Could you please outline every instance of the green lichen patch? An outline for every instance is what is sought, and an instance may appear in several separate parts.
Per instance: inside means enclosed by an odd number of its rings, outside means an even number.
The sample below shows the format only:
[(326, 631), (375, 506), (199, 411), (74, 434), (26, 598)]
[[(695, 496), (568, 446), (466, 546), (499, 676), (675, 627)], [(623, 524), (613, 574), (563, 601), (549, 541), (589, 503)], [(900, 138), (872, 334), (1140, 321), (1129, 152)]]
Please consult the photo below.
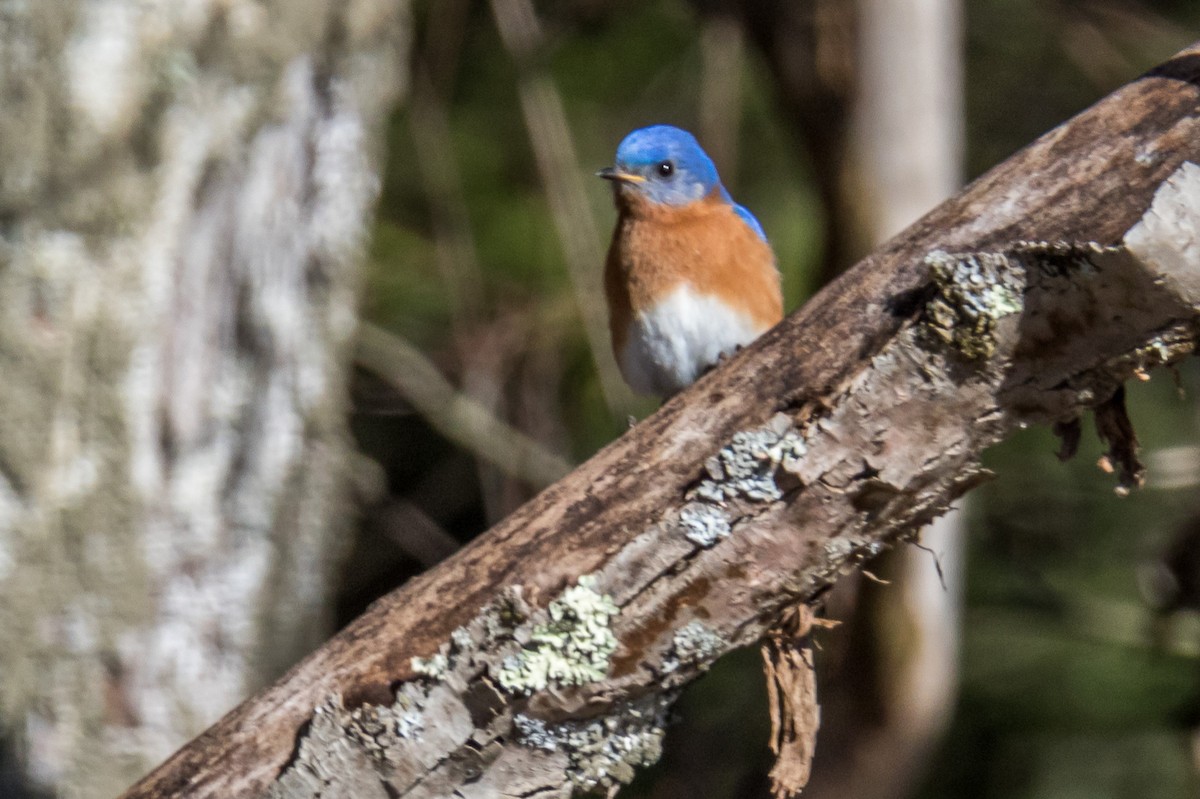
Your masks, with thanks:
[(991, 357), (996, 351), (995, 329), (1000, 319), (1023, 310), (1024, 277), (1008, 254), (1002, 253), (967, 253), (951, 254), (940, 250), (929, 253), (925, 260), (936, 287), (936, 295), (926, 303), (923, 329), (936, 340), (952, 346), (968, 359), (976, 360)]
[(949, 346), (970, 360), (982, 360), (994, 356), (997, 348), (997, 327), (1002, 318), (1023, 312), (1022, 340), (1062, 339), (1065, 326), (1072, 324), (1086, 330), (1088, 304), (1114, 301), (1107, 296), (1113, 292), (1144, 294), (1145, 290), (1113, 256), (1124, 253), (1124, 248), (1091, 242), (1037, 241), (1017, 241), (1002, 251), (979, 253), (949, 253), (934, 250), (925, 259), (936, 292), (926, 304), (920, 326), (928, 341)]
[(422, 676), (437, 680), (443, 678), (447, 671), (449, 664), (449, 659), (446, 653), (439, 652), (428, 658), (411, 657), (411, 666), (413, 671)]
[(600, 680), (606, 676), (617, 641), (611, 629), (611, 623), (619, 609), (610, 597), (597, 591), (595, 574), (579, 577), (577, 585), (569, 588), (547, 607), (547, 620), (535, 625), (523, 650), (505, 659), (495, 675), (502, 688), (512, 694), (525, 695), (553, 686), (580, 685)]
[(519, 741), (527, 747), (566, 754), (569, 762), (567, 776), (579, 793), (615, 788), (632, 780), (638, 767), (654, 764), (661, 756), (663, 738), (670, 708), (677, 696), (673, 691), (665, 695), (651, 696), (633, 703), (616, 706), (611, 713), (600, 718), (552, 723), (520, 714), (513, 718)]

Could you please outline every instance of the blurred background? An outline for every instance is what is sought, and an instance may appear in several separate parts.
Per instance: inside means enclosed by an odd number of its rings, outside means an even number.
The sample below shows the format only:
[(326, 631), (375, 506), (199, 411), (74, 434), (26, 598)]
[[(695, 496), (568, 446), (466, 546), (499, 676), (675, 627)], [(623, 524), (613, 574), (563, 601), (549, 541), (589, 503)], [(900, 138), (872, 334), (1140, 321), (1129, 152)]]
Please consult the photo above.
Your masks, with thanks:
[[(598, 270), (614, 216), (607, 187), (590, 178), (629, 129), (662, 121), (694, 130), (715, 159), (730, 191), (760, 218), (777, 252), (789, 309), (797, 306), (849, 264), (963, 183), (1197, 38), (1200, 7), (1190, 2), (975, 0), (968, 2), (576, 2), (529, 4), (497, 0), (491, 5), (447, 1), (416, 7), (411, 102), (390, 120), (385, 184), (372, 246), (363, 316), (428, 357), (449, 381), (562, 461), (577, 462), (624, 432), (626, 415), (645, 416), (654, 406), (626, 396), (588, 325), (599, 324)], [(998, 479), (973, 493), (959, 522), (966, 532), (961, 591), (942, 591), (950, 609), (915, 605), (907, 622), (897, 614), (903, 587), (851, 580), (834, 598), (828, 613), (845, 624), (819, 635), (824, 716), (811, 795), (826, 797), (1191, 797), (1200, 795), (1200, 625), (1180, 589), (1196, 577), (1197, 526), (1197, 371), (1190, 367), (1131, 388), (1131, 411), (1150, 463), (1148, 488), (1122, 500), (1095, 464), (1101, 451), (1092, 436), (1072, 463), (1060, 463), (1049, 431), (1029, 430), (987, 455)], [(344, 621), (379, 591), (427, 566), (432, 537), (446, 553), (515, 507), (539, 486), (515, 459), (489, 463), (414, 405), (384, 368), (356, 372), (354, 429), (358, 445), (386, 468), (388, 493), (368, 515), (342, 594)], [(766, 796), (767, 722), (758, 654), (728, 657), (685, 695), (662, 762), (622, 794), (641, 798)], [(907, 661), (920, 663), (956, 694), (895, 684)], [(960, 656), (931, 665), (915, 650), (948, 646)], [(874, 573), (897, 575), (904, 563), (880, 563)], [(948, 703), (945, 715), (908, 705)], [(938, 579), (929, 569), (908, 579)]]
[[(1200, 37), (1200, 5), (1193, 0), (587, 0), (198, 2), (170, 13), (143, 2), (0, 4), (0, 84), (11, 107), (0, 125), (0, 295), (12, 299), (0, 313), (0, 450), (0, 796), (110, 796), (383, 595), (447, 556), (656, 409), (624, 388), (610, 353), (599, 277), (614, 214), (608, 185), (592, 177), (632, 128), (668, 122), (696, 132), (733, 195), (759, 218), (778, 256), (789, 311), (953, 191), (1067, 118)], [(810, 797), (1170, 799), (1200, 796), (1200, 372), (1191, 364), (1129, 387), (1129, 405), (1149, 469), (1146, 489), (1118, 498), (1090, 432), (1075, 460), (1060, 464), (1050, 431), (1029, 429), (986, 455), (996, 477), (914, 547), (886, 555), (833, 591), (817, 641), (823, 721)], [(768, 719), (759, 654), (729, 655), (684, 693), (662, 760), (621, 793), (623, 797), (766, 797)], [(369, 219), (373, 168), (382, 175), (373, 225)]]

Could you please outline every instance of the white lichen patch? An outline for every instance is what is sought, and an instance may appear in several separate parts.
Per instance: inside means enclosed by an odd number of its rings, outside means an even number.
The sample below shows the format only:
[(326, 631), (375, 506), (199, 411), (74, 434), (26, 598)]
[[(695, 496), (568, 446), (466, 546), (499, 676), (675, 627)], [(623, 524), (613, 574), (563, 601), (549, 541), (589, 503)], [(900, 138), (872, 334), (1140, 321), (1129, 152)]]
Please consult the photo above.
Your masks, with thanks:
[(731, 534), (732, 528), (728, 514), (716, 505), (700, 502), (693, 502), (684, 506), (680, 513), (680, 522), (686, 538), (698, 546), (705, 548), (710, 548)]
[(552, 752), (559, 751), (562, 744), (562, 735), (556, 734), (558, 725), (549, 725), (544, 720), (517, 713), (513, 720), (513, 724), (520, 742), (527, 747)]
[(418, 740), (426, 728), (423, 710), (424, 697), (409, 690), (402, 690), (392, 706), (364, 705), (347, 713), (343, 710), (342, 726), (347, 736), (375, 759), (386, 760), (388, 752), (394, 750), (401, 745), (401, 740)]
[(476, 670), (479, 658), (492, 652), (505, 641), (511, 642), (519, 626), (527, 620), (529, 610), (521, 595), (520, 586), (510, 586), (502, 591), (497, 599), (488, 605), (468, 623), (453, 630), (447, 641), (443, 642), (436, 652), (427, 657), (414, 656), (410, 660), (411, 669), (418, 675), (429, 680), (442, 681), (450, 674), (461, 671), (470, 672)]
[(776, 480), (779, 469), (793, 473), (808, 449), (802, 435), (792, 427), (790, 418), (780, 413), (767, 425), (757, 429), (735, 433), (730, 443), (706, 462), (705, 469), (708, 475), (692, 493), (693, 497), (719, 504), (731, 499), (739, 497), (754, 501), (767, 502), (779, 499), (784, 495)]
[(881, 541), (850, 536), (839, 536), (826, 540), (823, 545), (824, 565), (814, 576), (819, 580), (828, 579), (840, 574), (849, 574), (857, 567), (881, 554), (888, 548), (887, 544)]
[(428, 712), (424, 704), (432, 701), (429, 694), (414, 686), (404, 686), (391, 706), (365, 705), (349, 711), (338, 695), (330, 696), (315, 708), (309, 727), (301, 739), (294, 760), (262, 795), (264, 799), (290, 799), (329, 796), (382, 797), (389, 795), (386, 781), (400, 769), (411, 768), (410, 761), (428, 741), (426, 735), (464, 734), (470, 726), (469, 716), (463, 711), (456, 717)]
[(553, 686), (580, 685), (603, 679), (607, 674), (611, 657), (618, 644), (610, 626), (619, 609), (610, 597), (596, 590), (596, 575), (586, 575), (547, 607), (546, 620), (534, 626), (522, 651), (504, 659), (495, 676), (502, 688), (512, 694), (525, 695)]
[(465, 627), (458, 627), (451, 634), (451, 644), (455, 651), (464, 651), (470, 648), (473, 644), (473, 639), (469, 630)]
[(990, 357), (996, 351), (995, 328), (1001, 318), (1022, 311), (1023, 305), (1024, 277), (1006, 253), (965, 253), (953, 254), (938, 250), (929, 253), (925, 260), (937, 289), (937, 295), (926, 304), (923, 326), (935, 338), (953, 346), (967, 358), (978, 359)]
[(860, 562), (870, 559), (880, 554), (886, 549), (886, 545), (881, 541), (870, 539), (862, 539), (851, 537), (836, 537), (825, 542), (824, 549), (827, 555), (831, 560), (838, 561), (850, 559)]
[(707, 664), (728, 647), (728, 642), (712, 628), (698, 620), (694, 620), (675, 631), (671, 647), (663, 658), (662, 669), (664, 673), (674, 672), (682, 667), (692, 665)]
[(607, 715), (592, 720), (552, 723), (520, 714), (513, 718), (519, 741), (525, 746), (550, 752), (562, 752), (568, 756), (567, 777), (580, 792), (615, 788), (632, 780), (638, 767), (652, 764), (660, 758), (669, 710), (675, 699), (674, 693), (662, 696), (651, 696), (632, 704), (617, 706)]

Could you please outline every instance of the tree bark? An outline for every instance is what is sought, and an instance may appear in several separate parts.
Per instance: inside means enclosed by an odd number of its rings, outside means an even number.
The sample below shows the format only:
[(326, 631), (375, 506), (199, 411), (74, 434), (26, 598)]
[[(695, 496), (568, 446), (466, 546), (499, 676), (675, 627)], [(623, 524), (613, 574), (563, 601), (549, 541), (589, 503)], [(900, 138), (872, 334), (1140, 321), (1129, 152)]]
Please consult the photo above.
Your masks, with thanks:
[(344, 394), (347, 351), (355, 322), (358, 257), (375, 188), (373, 141), (396, 92), (401, 11), (385, 1), (143, 3), (127, 0), (6, 3), (0, 11), (0, 87), (6, 102), (0, 122), (0, 578), (0, 715), (18, 750), (23, 787), (69, 796), (112, 796), (251, 692), (270, 681), (323, 638), (346, 513), (343, 485), (348, 456)]
[[(610, 790), (657, 756), (667, 711), (679, 687), (726, 651), (758, 640), (785, 606), (818, 599), (842, 571), (911, 534), (984, 478), (979, 453), (1025, 424), (1050, 422), (1070, 431), (1085, 409), (1096, 408), (1127, 483), (1138, 477), (1118, 391), (1129, 374), (1191, 353), (1200, 324), (1200, 279), (1196, 278), (1200, 176), (1185, 160), (1200, 157), (1200, 44), (1035, 142), (912, 226), (754, 344), (443, 564), (385, 598), (268, 690), (243, 704), (128, 792), (126, 797), (325, 796), (565, 796), (580, 788)], [(1072, 245), (1020, 243), (1029, 240), (1069, 241)]]
[[(825, 649), (825, 667), (820, 676), (823, 721), (812, 779), (804, 790), (804, 799), (885, 799), (909, 796), (951, 714), (956, 694), (962, 570), (965, 558), (965, 516), (960, 508), (930, 523), (920, 534), (924, 549), (910, 547), (885, 554), (868, 568), (887, 577), (888, 586), (864, 579), (842, 583), (826, 605), (831, 618), (848, 619), (840, 635)], [(877, 247), (953, 193), (962, 183), (963, 129), (962, 94), (963, 13), (960, 0), (858, 0), (859, 89), (852, 124), (844, 190), (853, 200), (843, 205), (854, 216), (843, 228), (859, 232), (850, 239)]]

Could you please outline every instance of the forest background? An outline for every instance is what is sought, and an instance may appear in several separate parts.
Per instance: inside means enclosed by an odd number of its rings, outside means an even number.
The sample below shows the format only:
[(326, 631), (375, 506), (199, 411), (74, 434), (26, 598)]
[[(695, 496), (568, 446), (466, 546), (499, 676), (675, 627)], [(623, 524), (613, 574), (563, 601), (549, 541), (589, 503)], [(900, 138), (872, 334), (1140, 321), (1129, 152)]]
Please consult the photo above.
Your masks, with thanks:
[[(1054, 126), (1199, 38), (1200, 6), (1192, 0), (693, 0), (607, 0), (375, 3), (194, 3), (204, 21), (144, 24), (154, 4), (114, 1), (92, 6), (64, 0), (61, 5), (0, 4), (0, 85), (10, 106), (0, 131), (0, 519), (1, 796), (111, 796), (393, 588), (443, 559), (656, 408), (623, 387), (608, 349), (599, 275), (614, 213), (609, 186), (593, 178), (629, 130), (657, 122), (695, 131), (733, 195), (759, 218), (777, 253), (788, 311), (938, 201)], [(1200, 792), (1200, 371), (1193, 362), (1127, 387), (1148, 470), (1145, 488), (1118, 497), (1093, 437), (1065, 464), (1050, 430), (1029, 429), (987, 454), (994, 474), (936, 536), (847, 576), (830, 596), (816, 644), (824, 720), (810, 797), (1181, 799)], [(683, 693), (661, 760), (621, 794), (656, 799), (766, 796), (768, 717), (759, 654), (731, 654)], [(63, 100), (69, 91), (23, 68), (65, 63), (74, 90), (124, 59), (152, 74), (129, 107)], [(327, 162), (360, 178), (349, 86), (360, 95), (365, 144), (381, 190), (360, 262), (346, 256), (370, 182), (321, 183)], [(126, 374), (150, 364), (161, 407), (105, 406)], [(128, 428), (157, 454), (72, 458)], [(136, 55), (93, 44), (126, 25), (149, 35)], [(159, 291), (161, 331), (137, 315), (146, 285)], [(179, 192), (158, 191), (186, 171), (191, 146), (210, 150)], [(121, 238), (159, 244), (182, 231), (160, 262)], [(933, 687), (897, 678), (914, 667)], [(931, 605), (907, 604), (917, 584)]]
[[(936, 798), (1191, 797), (1200, 789), (1200, 624), (1190, 611), (1173, 614), (1170, 632), (1162, 633), (1149, 576), (1200, 511), (1197, 397), (1200, 373), (1191, 365), (1178, 375), (1131, 387), (1131, 411), (1151, 466), (1147, 487), (1125, 498), (1114, 495), (1112, 478), (1096, 468), (1097, 442), (1065, 465), (1049, 430), (1030, 430), (993, 451), (985, 461), (999, 478), (970, 495), (958, 691), (950, 724), (917, 785), (891, 795)], [(464, 352), (482, 366), (495, 410), (562, 456), (577, 462), (623, 431), (627, 410), (642, 417), (654, 404), (608, 406), (574, 302), (576, 298), (515, 89), (523, 77), (487, 8), (461, 5), (457, 12), (427, 13), (417, 25), (416, 54), (430, 71), (428, 85), (415, 84), (413, 108), (392, 119), (388, 168), (373, 248), (364, 315), (423, 349), (462, 384), (471, 382)], [(713, 3), (574, 3), (539, 7), (547, 40), (536, 67), (557, 86), (583, 173), (607, 164), (619, 139), (634, 127), (662, 121), (694, 130), (714, 156), (730, 191), (760, 218), (777, 252), (789, 310), (866, 250), (866, 236), (823, 193), (819, 144), (837, 125), (813, 102), (797, 115), (795, 93), (755, 44), (754, 22), (745, 28)], [(940, 12), (962, 15), (962, 177), (970, 180), (1050, 128), (1190, 42), (1200, 30), (1200, 8), (1188, 2), (1042, 2), (1034, 0), (971, 0)], [(757, 652), (723, 661), (685, 695), (662, 762), (622, 794), (648, 798), (762, 796), (768, 728)], [(390, 491), (419, 507), (457, 540), (466, 540), (528, 495), (519, 482), (504, 478), (414, 419), (379, 412), (377, 386), (364, 379), (354, 428), (361, 445), (387, 466)], [(454, 226), (455, 214), (475, 266), (451, 279), (438, 271), (438, 221)], [(423, 146), (440, 148), (437, 162), (456, 173), (452, 196), (437, 218), (439, 175), (422, 174)], [(605, 237), (614, 214), (605, 185), (587, 185), (592, 223)], [(834, 72), (854, 73), (853, 54), (826, 40)], [(445, 128), (421, 131), (422, 91)], [(837, 630), (825, 634), (824, 647), (838, 651)], [(886, 597), (889, 586), (869, 585), (861, 590)], [(860, 648), (841, 668), (860, 668)], [(602, 242), (589, 240), (598, 267)]]

